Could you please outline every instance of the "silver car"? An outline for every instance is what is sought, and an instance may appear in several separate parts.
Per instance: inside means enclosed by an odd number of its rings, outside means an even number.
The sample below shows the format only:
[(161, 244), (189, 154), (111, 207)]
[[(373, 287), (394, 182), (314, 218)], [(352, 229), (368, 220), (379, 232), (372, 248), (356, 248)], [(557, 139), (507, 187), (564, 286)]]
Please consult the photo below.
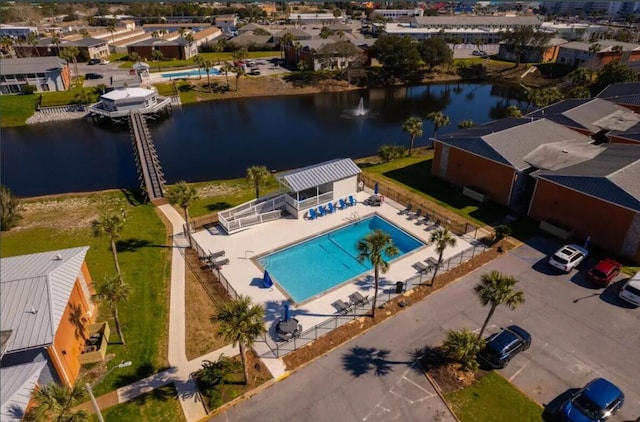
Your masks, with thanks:
[(588, 251), (583, 247), (573, 244), (565, 245), (556, 251), (549, 260), (550, 265), (560, 270), (568, 273), (579, 265), (584, 259), (588, 255)]
[(640, 271), (631, 277), (622, 287), (619, 294), (620, 298), (636, 306), (640, 306)]

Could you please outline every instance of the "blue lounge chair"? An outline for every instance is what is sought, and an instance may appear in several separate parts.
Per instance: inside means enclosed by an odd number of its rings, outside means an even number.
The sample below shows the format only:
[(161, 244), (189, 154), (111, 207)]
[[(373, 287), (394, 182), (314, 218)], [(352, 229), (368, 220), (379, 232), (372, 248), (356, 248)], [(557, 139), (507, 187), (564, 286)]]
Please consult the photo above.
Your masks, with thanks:
[(309, 209), (308, 214), (310, 219), (313, 220), (317, 218), (318, 216), (315, 209), (311, 208), (313, 209)]
[(324, 206), (319, 206), (317, 209), (319, 217), (320, 216), (325, 216), (327, 214), (325, 209)]
[(336, 208), (334, 207), (333, 202), (332, 204), (331, 202), (327, 204), (328, 212), (331, 213), (335, 212)]
[(348, 205), (345, 201), (344, 199), (339, 199), (339, 208), (341, 209), (345, 209), (349, 206)]
[(356, 201), (357, 202), (353, 197), (351, 194), (348, 198), (348, 202), (350, 206), (352, 206), (356, 205)]

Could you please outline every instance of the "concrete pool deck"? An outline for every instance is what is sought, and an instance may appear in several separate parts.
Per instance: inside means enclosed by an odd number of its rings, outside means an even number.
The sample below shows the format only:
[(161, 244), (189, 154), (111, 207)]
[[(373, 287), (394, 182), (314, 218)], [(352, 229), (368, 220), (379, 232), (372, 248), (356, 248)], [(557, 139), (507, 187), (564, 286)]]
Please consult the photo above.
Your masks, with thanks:
[[(430, 236), (434, 226), (417, 225), (415, 219), (410, 220), (404, 215), (399, 215), (399, 211), (405, 207), (387, 199), (380, 207), (365, 206), (362, 202), (370, 196), (370, 192), (360, 192), (355, 196), (358, 202), (356, 205), (313, 220), (284, 218), (250, 227), (243, 231), (228, 235), (220, 228), (213, 228), (193, 234), (193, 238), (202, 250), (213, 253), (224, 250), (230, 263), (221, 267), (220, 271), (237, 293), (250, 297), (254, 303), (264, 304), (265, 312), (265, 324), (273, 338), (275, 324), (282, 318), (284, 302), (289, 298), (277, 287), (277, 281), (272, 288), (263, 288), (263, 270), (255, 264), (252, 258), (276, 250), (349, 223), (356, 213), (362, 218), (378, 214), (398, 227), (427, 244), (393, 261), (388, 273), (381, 275), (379, 299), (383, 290), (394, 286), (397, 281), (403, 282), (419, 275), (413, 265), (418, 261), (423, 262), (430, 257), (437, 259), (436, 245), (430, 244)], [(373, 297), (373, 270), (300, 304), (292, 304), (290, 308), (292, 317), (296, 318), (305, 330), (336, 316), (336, 310), (330, 305), (338, 299), (348, 302), (348, 296), (358, 290), (363, 296)], [(474, 240), (472, 235), (458, 238), (456, 246), (445, 250), (443, 260), (447, 259), (473, 247)], [(256, 343), (255, 348), (260, 349), (268, 345)], [(299, 278), (304, 282), (304, 273)], [(430, 276), (425, 274), (424, 280)], [(257, 350), (260, 355), (262, 350)]]

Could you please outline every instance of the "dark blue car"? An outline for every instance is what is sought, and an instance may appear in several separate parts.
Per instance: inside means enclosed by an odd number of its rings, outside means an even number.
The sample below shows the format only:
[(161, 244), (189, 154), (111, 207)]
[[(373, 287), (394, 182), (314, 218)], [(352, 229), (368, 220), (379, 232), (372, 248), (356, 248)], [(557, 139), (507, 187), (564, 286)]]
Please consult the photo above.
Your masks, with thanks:
[(486, 346), (477, 354), (480, 362), (493, 368), (498, 369), (504, 368), (510, 360), (520, 352), (528, 349), (531, 344), (531, 337), (529, 333), (516, 325), (512, 325), (487, 338)]
[(604, 378), (597, 378), (590, 382), (562, 405), (560, 412), (562, 420), (568, 422), (598, 422), (605, 421), (619, 411), (624, 402), (624, 394), (619, 388)]

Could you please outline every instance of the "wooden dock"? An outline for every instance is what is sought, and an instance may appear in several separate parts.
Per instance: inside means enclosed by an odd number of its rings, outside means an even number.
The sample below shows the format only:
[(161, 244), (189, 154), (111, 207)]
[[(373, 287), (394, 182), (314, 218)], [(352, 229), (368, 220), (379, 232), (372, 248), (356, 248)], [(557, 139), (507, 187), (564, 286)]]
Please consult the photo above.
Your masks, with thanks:
[(141, 186), (147, 197), (153, 203), (157, 205), (167, 202), (164, 198), (164, 188), (166, 183), (152, 139), (144, 117), (139, 111), (131, 111), (129, 117), (130, 130), (135, 151), (136, 160)]

